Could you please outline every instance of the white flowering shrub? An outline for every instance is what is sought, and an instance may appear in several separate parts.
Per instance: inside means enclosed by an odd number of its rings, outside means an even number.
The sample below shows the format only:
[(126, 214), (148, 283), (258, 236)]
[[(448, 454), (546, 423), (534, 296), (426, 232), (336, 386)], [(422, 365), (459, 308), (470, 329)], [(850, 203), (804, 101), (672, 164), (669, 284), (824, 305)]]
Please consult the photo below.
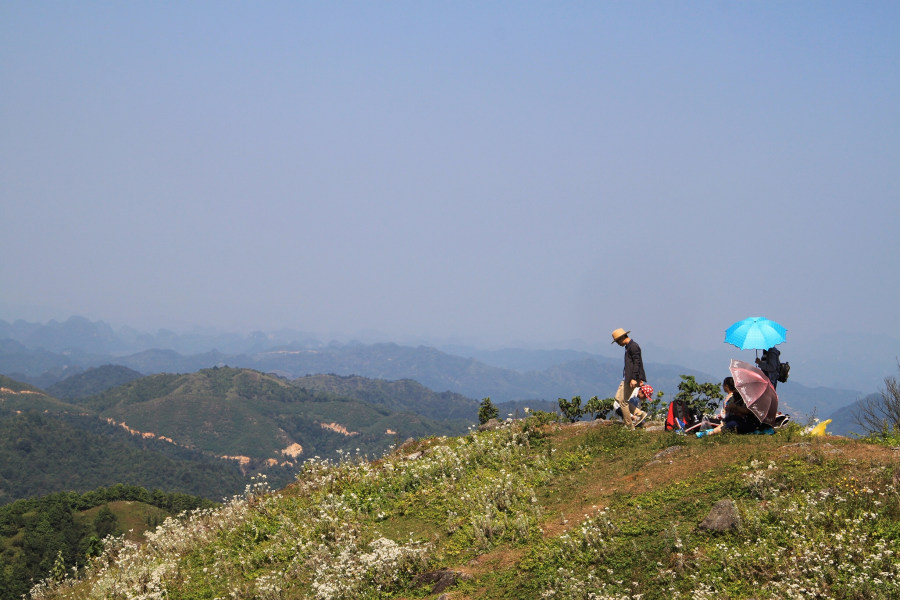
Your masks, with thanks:
[(315, 458), (306, 462), (294, 485), (278, 493), (271, 493), (263, 481), (248, 487), (246, 493), (213, 510), (199, 510), (167, 521), (147, 536), (147, 542), (140, 546), (121, 539), (106, 539), (104, 553), (77, 577), (39, 583), (32, 591), (32, 598), (70, 597), (74, 598), (149, 599), (170, 597), (172, 590), (193, 590), (197, 595), (220, 598), (275, 598), (290, 597), (330, 600), (383, 597), (404, 588), (435, 559), (431, 540), (393, 539), (381, 532), (381, 524), (426, 506), (445, 523), (451, 553), (484, 551), (503, 541), (523, 541), (539, 534), (540, 508), (533, 488), (553, 475), (548, 457), (528, 452), (530, 433), (508, 419), (499, 429), (450, 440), (437, 437), (414, 461), (403, 455), (390, 455), (374, 462), (344, 454), (337, 464)]

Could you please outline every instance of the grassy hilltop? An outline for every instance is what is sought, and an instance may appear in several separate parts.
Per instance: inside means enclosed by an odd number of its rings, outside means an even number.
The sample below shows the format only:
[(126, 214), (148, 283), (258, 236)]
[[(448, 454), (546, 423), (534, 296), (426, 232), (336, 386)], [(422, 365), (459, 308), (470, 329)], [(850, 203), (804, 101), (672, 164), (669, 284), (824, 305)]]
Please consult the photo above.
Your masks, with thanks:
[[(373, 463), (349, 456), (341, 464), (309, 461), (295, 483), (275, 493), (262, 487), (217, 509), (200, 511), (166, 522), (141, 545), (110, 541), (105, 554), (76, 578), (35, 588), (34, 598), (168, 597), (172, 599), (235, 598), (424, 598), (447, 592), (450, 599), (513, 598), (896, 598), (900, 592), (900, 516), (897, 459), (892, 448), (851, 440), (801, 437), (796, 427), (772, 436), (722, 436), (700, 440), (661, 432), (632, 432), (607, 424), (541, 425), (533, 418), (458, 438), (429, 437)], [(733, 499), (740, 516), (738, 528), (718, 534), (697, 528), (713, 505), (723, 499)]]

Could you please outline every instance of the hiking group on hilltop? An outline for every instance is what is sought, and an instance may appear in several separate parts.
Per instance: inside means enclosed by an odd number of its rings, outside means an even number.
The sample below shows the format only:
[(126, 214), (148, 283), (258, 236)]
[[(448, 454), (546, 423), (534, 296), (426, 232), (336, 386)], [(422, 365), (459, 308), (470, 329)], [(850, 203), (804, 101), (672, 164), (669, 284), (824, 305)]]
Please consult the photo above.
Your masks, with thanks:
[[(700, 415), (696, 410), (677, 399), (669, 404), (665, 428), (683, 433), (696, 432), (698, 437), (729, 431), (740, 434), (753, 433), (774, 433), (773, 427), (783, 426), (790, 418), (778, 411), (777, 383), (787, 381), (790, 365), (780, 361), (780, 351), (774, 346), (785, 341), (786, 328), (763, 317), (753, 317), (736, 323), (727, 330), (725, 342), (743, 349), (763, 349), (763, 356), (755, 359), (756, 365), (733, 359), (729, 367), (731, 374), (720, 384), (727, 396), (721, 411), (713, 415)], [(623, 376), (615, 395), (614, 413), (621, 417), (625, 426), (633, 430), (644, 423), (649, 414), (641, 409), (641, 403), (652, 398), (653, 388), (647, 381), (640, 345), (628, 336), (632, 332), (619, 328), (612, 332), (613, 342), (625, 349)]]

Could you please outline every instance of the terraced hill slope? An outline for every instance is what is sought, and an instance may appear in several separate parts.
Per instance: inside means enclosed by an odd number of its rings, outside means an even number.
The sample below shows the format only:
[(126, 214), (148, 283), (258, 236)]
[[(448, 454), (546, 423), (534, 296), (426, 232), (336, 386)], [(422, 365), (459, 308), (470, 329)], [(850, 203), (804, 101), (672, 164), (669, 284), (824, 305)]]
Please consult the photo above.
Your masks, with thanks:
[(533, 418), (458, 438), (429, 438), (374, 463), (351, 458), (338, 465), (312, 461), (295, 484), (272, 494), (261, 488), (216, 510), (200, 513), (157, 529), (142, 548), (110, 543), (105, 556), (75, 578), (38, 587), (33, 598), (103, 598), (112, 593), (190, 598), (232, 597), (346, 599), (435, 597), (443, 592), (450, 600), (498, 598), (622, 599), (717, 598), (896, 598), (900, 593), (900, 476), (895, 449), (850, 440), (803, 438), (795, 426), (772, 436), (716, 436), (698, 440), (660, 431), (630, 431), (608, 424), (542, 425)]

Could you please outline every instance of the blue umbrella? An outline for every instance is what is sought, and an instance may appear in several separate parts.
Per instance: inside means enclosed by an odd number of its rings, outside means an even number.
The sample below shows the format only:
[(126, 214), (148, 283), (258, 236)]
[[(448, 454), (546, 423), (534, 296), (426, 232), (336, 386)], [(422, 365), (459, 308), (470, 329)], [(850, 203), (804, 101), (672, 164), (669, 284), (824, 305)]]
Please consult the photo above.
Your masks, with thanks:
[(786, 329), (776, 322), (760, 317), (750, 317), (734, 324), (726, 330), (725, 342), (736, 346), (741, 349), (759, 349), (766, 350), (786, 341)]

